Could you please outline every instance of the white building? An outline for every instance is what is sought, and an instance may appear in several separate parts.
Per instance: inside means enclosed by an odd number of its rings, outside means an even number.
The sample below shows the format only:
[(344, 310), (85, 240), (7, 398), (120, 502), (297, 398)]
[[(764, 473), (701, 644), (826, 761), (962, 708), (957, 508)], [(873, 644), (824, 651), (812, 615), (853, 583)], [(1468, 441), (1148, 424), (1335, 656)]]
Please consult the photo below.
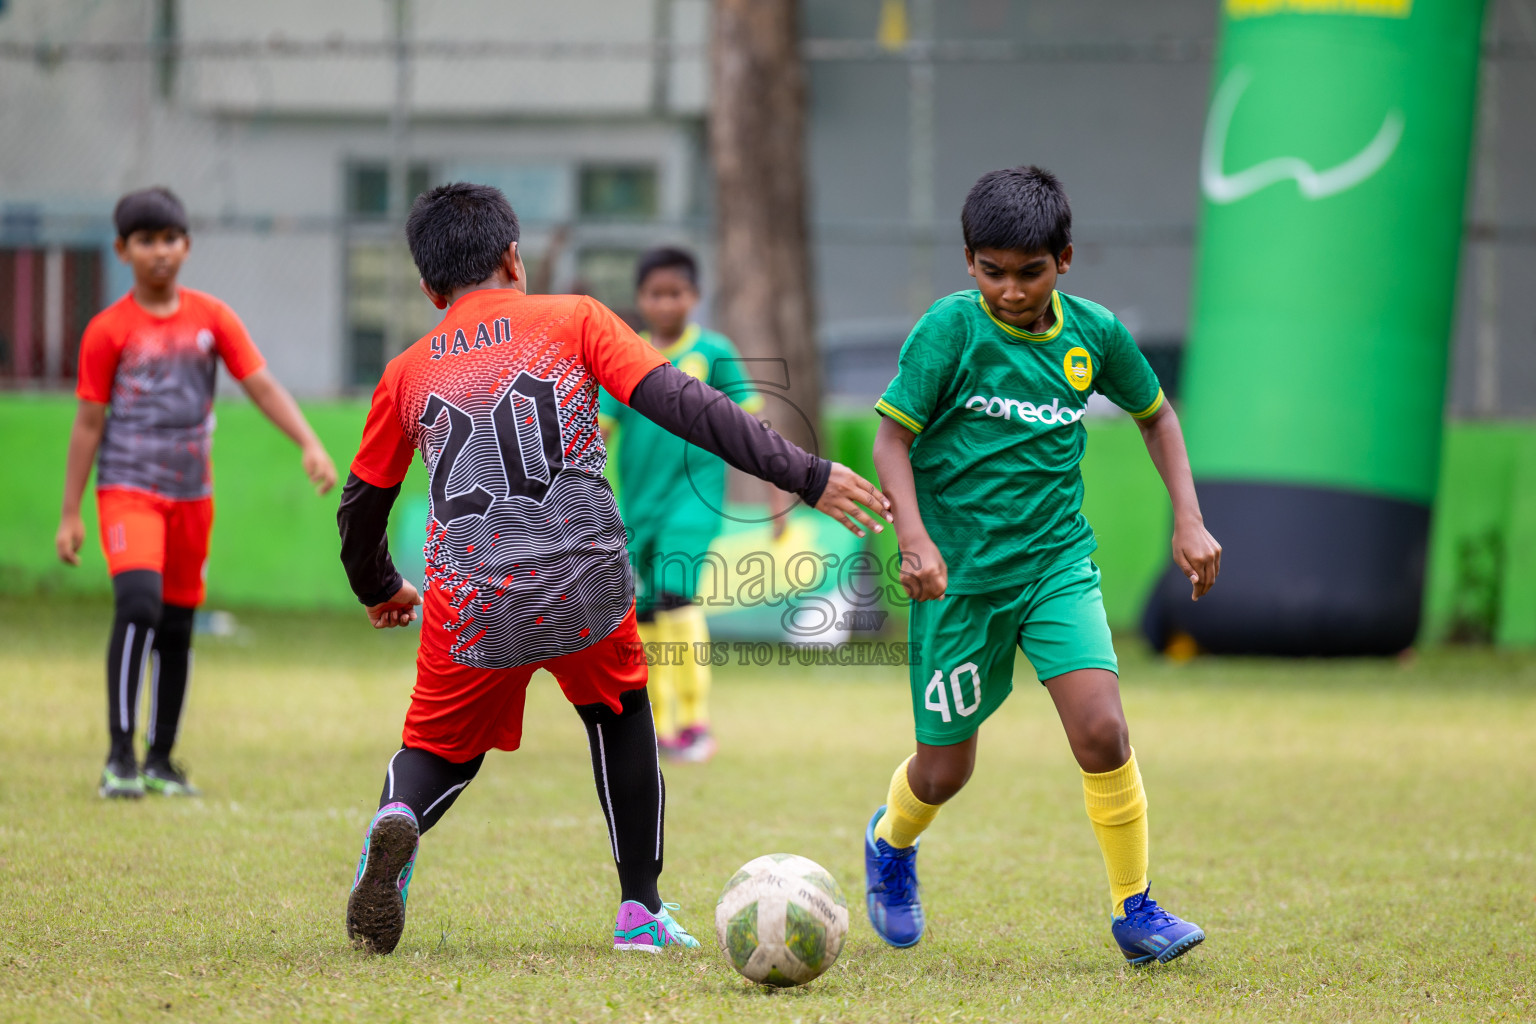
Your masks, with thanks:
[[(501, 185), (519, 211), (533, 274), (562, 225), (570, 232), (549, 278), (566, 287), (578, 281), (609, 302), (627, 306), (634, 252), (659, 240), (688, 241), (700, 233), (705, 0), (672, 0), (661, 23), (656, 4), (602, 0), (463, 0), (409, 3), (408, 39), (418, 42), (405, 82), (409, 121), (397, 135), (391, 122), (397, 87), (391, 0), (272, 0), (256, 5), (210, 0), (11, 0), (0, 13), (0, 198), (0, 326), (10, 375), (69, 377), (70, 348), (95, 302), (124, 292), (130, 281), (110, 253), (110, 209), (120, 192), (154, 183), (174, 188), (192, 213), (194, 245), (183, 282), (226, 299), (242, 315), (279, 377), (301, 395), (326, 395), (373, 385), (386, 352), (424, 334), (437, 315), (420, 295), (391, 212), (387, 182), (392, 162), (405, 167), (412, 195), (433, 181), (468, 179)], [(665, 60), (651, 44), (659, 35), (690, 56)]]
[[(615, 306), (627, 306), (636, 252), (663, 240), (703, 247), (707, 292), (710, 195), (704, 148), (709, 0), (265, 0), (0, 0), (0, 382), (65, 387), (83, 320), (128, 283), (110, 254), (110, 207), (121, 191), (159, 182), (177, 190), (193, 213), (195, 246), (184, 280), (228, 300), (246, 320), (277, 374), (301, 395), (328, 396), (370, 387), (386, 353), (425, 332), (436, 313), (417, 295), (386, 185), (392, 163), (407, 181), (396, 202), (431, 182), (465, 177), (502, 185), (522, 218), (531, 269), (553, 288), (584, 287)], [(1060, 173), (1074, 199), (1078, 256), (1067, 286), (1118, 310), (1166, 377), (1173, 374), (1186, 329), (1200, 142), (1219, 0), (801, 0), (810, 90), (809, 165), (819, 326), (831, 390), (866, 400), (889, 378), (898, 341), (929, 300), (968, 283), (960, 256), (959, 205), (977, 174), (995, 167), (1036, 161)], [(1485, 87), (1461, 289), (1452, 407), (1461, 412), (1536, 413), (1536, 238), (1536, 26), (1519, 0), (1490, 0)], [(394, 15), (403, 5), (409, 45), (401, 105)], [(935, 49), (900, 47), (900, 39), (937, 41)]]

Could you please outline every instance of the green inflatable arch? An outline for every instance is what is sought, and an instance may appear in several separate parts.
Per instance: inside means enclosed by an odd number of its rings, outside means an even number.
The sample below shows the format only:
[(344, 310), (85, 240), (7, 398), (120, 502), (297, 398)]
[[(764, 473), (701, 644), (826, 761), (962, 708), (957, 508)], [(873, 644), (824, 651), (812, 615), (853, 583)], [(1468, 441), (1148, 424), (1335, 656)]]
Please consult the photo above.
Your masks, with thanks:
[(1222, 579), (1209, 598), (1192, 606), (1187, 583), (1173, 571), (1159, 583), (1146, 612), (1146, 632), (1157, 647), (1181, 632), (1213, 651), (1309, 655), (1389, 653), (1411, 645), (1418, 628), (1430, 513), (1437, 481), (1448, 355), (1475, 103), (1483, 0), (1227, 0), (1201, 156), (1202, 203), (1191, 333), (1186, 354), (1181, 412), (1207, 523), (1225, 547)]

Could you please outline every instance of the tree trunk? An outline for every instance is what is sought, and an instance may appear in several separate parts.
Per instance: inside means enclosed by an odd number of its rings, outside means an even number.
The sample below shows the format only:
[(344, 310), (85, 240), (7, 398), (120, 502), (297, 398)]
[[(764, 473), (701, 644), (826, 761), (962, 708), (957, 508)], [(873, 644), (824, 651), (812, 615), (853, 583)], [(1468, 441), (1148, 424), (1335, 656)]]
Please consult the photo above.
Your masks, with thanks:
[(779, 360), (754, 373), (766, 400), (764, 416), (775, 429), (806, 448), (816, 451), (821, 391), (819, 359), (814, 340), (810, 264), (806, 220), (805, 147), (805, 78), (799, 51), (797, 0), (714, 0), (711, 55), (712, 101), (709, 140), (716, 185), (718, 323), (748, 358)]

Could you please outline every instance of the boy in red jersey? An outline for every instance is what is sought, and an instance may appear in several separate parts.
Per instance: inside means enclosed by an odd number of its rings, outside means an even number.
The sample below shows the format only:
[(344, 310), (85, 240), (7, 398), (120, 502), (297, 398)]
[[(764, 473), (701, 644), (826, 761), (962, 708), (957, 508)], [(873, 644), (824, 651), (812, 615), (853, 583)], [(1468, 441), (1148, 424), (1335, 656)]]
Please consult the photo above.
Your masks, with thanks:
[[(77, 395), (80, 401), (70, 440), (57, 552), (65, 563), (76, 566), (85, 533), (79, 505), (99, 448), (97, 491), (102, 543), (113, 579), (115, 611), (107, 662), (109, 753), (98, 790), (103, 797), (140, 797), (147, 791), (171, 795), (196, 795), (182, 771), (170, 762), (190, 672), (193, 613), (205, 596), (205, 566), (213, 514), (210, 457), (213, 423), (212, 406), (218, 361), (223, 363), (267, 417), (302, 448), (304, 470), (320, 494), (335, 485), (335, 467), (286, 390), (272, 377), (238, 317), (218, 298), (176, 285), (177, 274), (190, 249), (186, 211), (169, 189), (153, 188), (126, 194), (115, 208), (116, 252), (135, 272), (133, 290), (90, 321), (81, 342)], [(152, 666), (147, 754), (141, 771), (132, 748), (140, 682), (147, 661)]]
[(867, 480), (785, 441), (713, 388), (677, 369), (604, 306), (585, 296), (526, 296), (517, 220), (505, 197), (495, 188), (461, 183), (441, 186), (416, 199), (406, 232), (427, 296), (448, 314), (436, 329), (389, 363), (379, 384), (338, 515), (348, 579), (376, 628), (408, 624), (423, 598), (394, 570), (385, 541), (388, 514), (418, 448), (430, 475), (424, 616), (415, 684), (399, 750), (390, 760), (378, 810), (367, 831), (347, 910), (348, 936), (370, 952), (389, 953), (400, 939), (419, 836), (438, 821), (477, 772), (488, 750), (519, 747), (526, 685), (537, 668), (550, 670), (586, 726), (594, 773), (622, 889), (612, 946), (620, 950), (699, 945), (662, 904), (657, 885), (662, 866), (664, 797), (622, 522), (603, 471), (607, 456), (598, 425), (598, 388), (725, 461), (799, 496), (861, 536), (886, 517), (886, 500)]

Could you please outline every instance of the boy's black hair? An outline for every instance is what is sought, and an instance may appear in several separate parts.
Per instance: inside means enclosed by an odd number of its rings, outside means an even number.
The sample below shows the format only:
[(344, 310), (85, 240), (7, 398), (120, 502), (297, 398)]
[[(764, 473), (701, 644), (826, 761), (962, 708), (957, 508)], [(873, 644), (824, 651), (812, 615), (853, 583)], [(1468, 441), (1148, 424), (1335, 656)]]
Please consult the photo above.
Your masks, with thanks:
[(184, 206), (179, 198), (167, 188), (157, 186), (127, 193), (121, 197), (114, 208), (113, 219), (119, 239), (126, 240), (135, 232), (143, 230), (154, 231), (172, 228), (188, 233), (188, 217)]
[(658, 246), (647, 251), (641, 256), (636, 269), (636, 290), (642, 287), (647, 277), (655, 271), (665, 269), (676, 270), (683, 274), (696, 290), (698, 283), (698, 272), (696, 258), (687, 250), (673, 246)]
[(445, 296), (457, 288), (477, 284), (493, 276), (509, 246), (520, 239), (520, 227), (515, 213), (502, 191), (492, 186), (460, 182), (438, 186), (416, 197), (407, 219), (406, 234), (412, 257), (423, 280), (432, 291)]
[(966, 245), (973, 253), (981, 249), (1021, 250), (1028, 252), (1045, 252), (1058, 257), (1071, 242), (1071, 211), (1068, 198), (1058, 178), (1047, 170), (1031, 165), (987, 172), (975, 183), (968, 194), (962, 212), (962, 226)]

